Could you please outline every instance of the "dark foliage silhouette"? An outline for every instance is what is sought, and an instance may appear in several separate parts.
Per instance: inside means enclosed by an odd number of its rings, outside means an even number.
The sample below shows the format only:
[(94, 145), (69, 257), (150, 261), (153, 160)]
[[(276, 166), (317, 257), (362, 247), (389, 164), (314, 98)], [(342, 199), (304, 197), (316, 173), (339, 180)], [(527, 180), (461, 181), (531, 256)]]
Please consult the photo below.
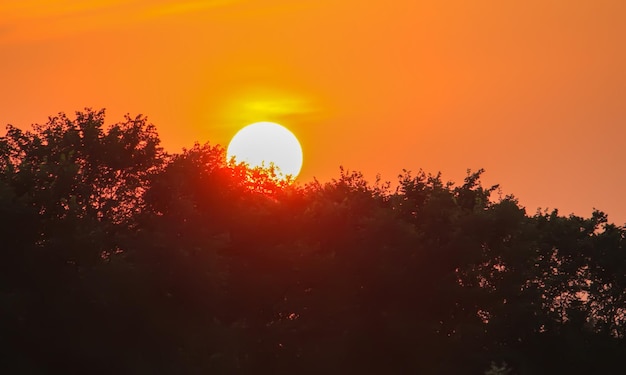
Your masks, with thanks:
[(493, 198), (497, 186), (483, 187), (480, 180), (483, 171), (470, 172), (460, 186), (443, 181), (440, 174), (402, 172), (395, 189), (379, 181), (371, 184), (359, 173), (341, 169), (337, 180), (300, 185), (278, 179), (272, 169), (255, 169), (227, 160), (221, 146), (197, 145), (176, 155), (162, 151), (155, 129), (141, 116), (104, 128), (104, 111), (85, 110), (72, 119), (62, 113), (27, 132), (10, 126), (0, 141), (0, 313), (1, 373), (236, 374), (483, 374), (620, 373), (625, 351), (626, 229), (608, 222), (606, 214), (595, 210), (590, 217), (562, 216), (556, 210), (528, 215), (513, 196)]

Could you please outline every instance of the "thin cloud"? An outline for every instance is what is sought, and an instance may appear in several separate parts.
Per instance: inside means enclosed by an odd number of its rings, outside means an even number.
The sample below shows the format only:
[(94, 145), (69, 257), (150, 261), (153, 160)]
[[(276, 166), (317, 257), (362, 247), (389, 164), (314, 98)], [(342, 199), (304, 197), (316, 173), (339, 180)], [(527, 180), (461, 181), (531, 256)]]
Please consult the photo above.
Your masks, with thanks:
[(203, 11), (209, 9), (229, 5), (240, 2), (236, 0), (218, 0), (208, 1), (172, 2), (153, 6), (146, 9), (144, 15), (151, 17), (160, 16), (169, 16)]
[(176, 1), (172, 0), (154, 1), (139, 0), (135, 1), (105, 1), (101, 0), (89, 1), (71, 0), (52, 2), (41, 0), (25, 0), (17, 2), (0, 3), (0, 12), (3, 16), (0, 22), (0, 44), (37, 40), (42, 40), (95, 30), (108, 29), (145, 22), (153, 19), (169, 17), (196, 12), (200, 12), (241, 2), (240, 0)]

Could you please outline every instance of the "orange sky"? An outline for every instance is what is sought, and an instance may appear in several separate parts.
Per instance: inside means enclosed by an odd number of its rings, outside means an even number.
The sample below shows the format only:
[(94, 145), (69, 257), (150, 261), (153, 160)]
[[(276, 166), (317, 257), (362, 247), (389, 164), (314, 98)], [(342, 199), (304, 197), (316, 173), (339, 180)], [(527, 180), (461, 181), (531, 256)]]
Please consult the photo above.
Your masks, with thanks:
[(338, 165), (363, 171), (371, 181), (377, 172), (390, 181), (403, 169), (442, 171), (445, 178), (460, 182), (467, 168), (486, 168), (485, 182), (502, 184), (504, 193), (514, 193), (532, 215), (537, 207), (559, 208), (563, 214), (589, 215), (593, 206), (607, 212), (611, 221), (626, 223), (626, 149), (623, 145), (626, 135), (626, 0), (425, 1), (411, 0), (375, 1), (340, 0), (88, 1), (5, 0), (0, 5), (0, 122), (25, 128), (60, 111), (71, 113), (84, 107), (107, 108), (109, 122), (120, 121), (124, 113), (145, 114), (157, 126), (166, 149), (176, 151), (197, 141), (226, 144), (239, 128), (254, 121), (273, 120), (290, 128), (303, 142), (305, 161), (300, 181), (309, 181), (314, 175), (323, 181), (338, 175)]

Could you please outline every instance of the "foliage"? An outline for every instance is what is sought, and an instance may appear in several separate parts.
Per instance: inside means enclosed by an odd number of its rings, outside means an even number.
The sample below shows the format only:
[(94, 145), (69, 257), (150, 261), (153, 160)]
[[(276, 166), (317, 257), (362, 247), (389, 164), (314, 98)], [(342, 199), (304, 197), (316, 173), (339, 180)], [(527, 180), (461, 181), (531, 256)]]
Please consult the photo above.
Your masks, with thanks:
[(493, 362), (491, 362), (490, 367), (484, 374), (487, 375), (506, 375), (510, 374), (511, 371), (506, 364), (507, 363), (502, 363), (501, 365), (497, 365)]
[(203, 373), (274, 374), (413, 373), (436, 374), (481, 373), (537, 374), (560, 373), (614, 373), (624, 356), (626, 268), (625, 228), (609, 223), (605, 214), (595, 210), (590, 217), (562, 216), (556, 210), (528, 215), (513, 196), (492, 199), (496, 186), (484, 188), (480, 181), (483, 170), (469, 172), (462, 185), (444, 182), (440, 174), (402, 172), (396, 189), (378, 180), (372, 185), (359, 173), (341, 169), (337, 179), (303, 185), (278, 179), (274, 171), (228, 162), (221, 146), (198, 145), (174, 155), (162, 151), (155, 129), (141, 115), (105, 128), (104, 111), (84, 110), (71, 119), (62, 113), (26, 132), (10, 126), (0, 141), (0, 232), (4, 241), (0, 251), (0, 341), (5, 349), (0, 360), (2, 373)]

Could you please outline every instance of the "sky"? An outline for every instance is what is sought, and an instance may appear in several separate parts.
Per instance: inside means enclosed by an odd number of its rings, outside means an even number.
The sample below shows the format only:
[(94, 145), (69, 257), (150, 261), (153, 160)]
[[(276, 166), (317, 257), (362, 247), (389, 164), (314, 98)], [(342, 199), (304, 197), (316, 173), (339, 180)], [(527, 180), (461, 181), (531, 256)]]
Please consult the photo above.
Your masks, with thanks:
[(531, 215), (540, 207), (589, 217), (594, 207), (606, 212), (615, 224), (626, 224), (626, 166), (626, 43), (626, 2), (622, 0), (482, 0), (470, 1), (370, 0), (234, 0), (192, 1), (2, 0), (0, 10), (0, 123), (26, 128), (62, 111), (70, 114), (87, 107), (107, 109), (107, 120), (115, 124), (125, 113), (146, 115), (157, 127), (166, 151), (176, 152), (197, 142), (226, 145), (241, 127), (257, 121), (276, 121), (293, 131), (303, 144), (304, 164), (298, 181), (326, 181), (338, 176), (339, 166), (363, 172), (372, 182), (376, 174), (394, 182), (403, 169), (443, 174), (443, 178), (461, 183), (468, 169), (485, 168), (484, 184), (501, 184), (503, 194), (514, 194)]

